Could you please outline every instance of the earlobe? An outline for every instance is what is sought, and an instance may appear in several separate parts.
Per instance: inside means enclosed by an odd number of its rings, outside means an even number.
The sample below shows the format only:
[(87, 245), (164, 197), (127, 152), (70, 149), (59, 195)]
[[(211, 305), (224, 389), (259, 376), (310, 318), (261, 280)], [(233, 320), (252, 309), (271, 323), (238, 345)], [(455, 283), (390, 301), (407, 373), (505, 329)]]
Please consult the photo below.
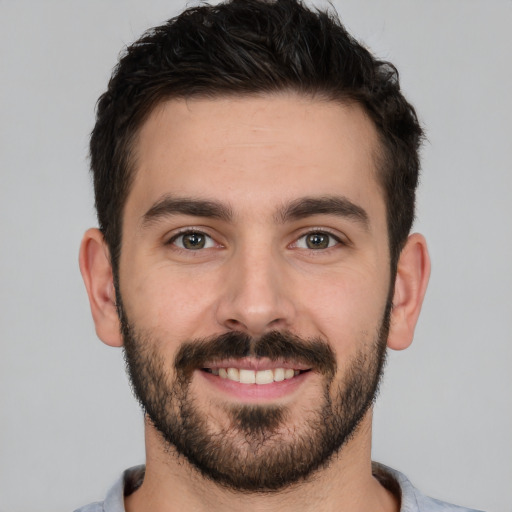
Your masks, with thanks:
[(80, 269), (88, 295), (92, 314), (98, 337), (106, 344), (112, 346), (123, 346), (122, 338), (116, 304), (112, 268), (108, 250), (102, 234), (98, 229), (92, 228), (85, 233), (81, 244), (79, 258)]
[(388, 340), (388, 346), (395, 350), (401, 350), (407, 348), (412, 342), (415, 328), (419, 315), (427, 287), (430, 274), (430, 260), (425, 239), (422, 235), (416, 233), (410, 235), (401, 253), (397, 270), (391, 315), (390, 330)]

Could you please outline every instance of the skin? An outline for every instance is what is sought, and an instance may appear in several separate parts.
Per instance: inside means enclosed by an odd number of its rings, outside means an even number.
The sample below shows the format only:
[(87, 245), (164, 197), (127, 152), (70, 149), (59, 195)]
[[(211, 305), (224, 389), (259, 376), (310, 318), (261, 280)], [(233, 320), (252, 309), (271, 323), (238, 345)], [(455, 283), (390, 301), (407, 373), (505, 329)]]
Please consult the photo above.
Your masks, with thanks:
[[(159, 352), (168, 364), (171, 377), (173, 358), (182, 342), (239, 329), (256, 337), (270, 330), (288, 330), (303, 337), (323, 337), (335, 351), (338, 365), (335, 383), (343, 385), (344, 366), (363, 344), (369, 347), (381, 322), (391, 281), (384, 195), (377, 181), (376, 156), (379, 149), (375, 128), (361, 108), (288, 94), (269, 96), (209, 99), (171, 100), (157, 107), (142, 127), (136, 145), (136, 177), (125, 206), (120, 271), (120, 290), (128, 317), (138, 327), (153, 334)], [(385, 511), (398, 510), (398, 502), (371, 475), (371, 409), (352, 438), (314, 478), (280, 493), (247, 496), (224, 490), (201, 477), (187, 462), (173, 454), (153, 426), (146, 420), (146, 477), (143, 486), (126, 500), (127, 511), (213, 510), (239, 510), (241, 502), (246, 510), (320, 510)], [(388, 345), (392, 349), (405, 349), (411, 342), (428, 280), (430, 265), (424, 237), (415, 233), (409, 237), (398, 264)], [(98, 335), (107, 345), (122, 346), (108, 253), (100, 232), (94, 228), (85, 233), (79, 257)], [(213, 200), (228, 208), (233, 217), (226, 219), (184, 214), (162, 215), (147, 221), (147, 212), (165, 197)], [(298, 388), (275, 400), (289, 408), (287, 427), (300, 431), (304, 412), (314, 408), (321, 396), (321, 376), (311, 371)], [(192, 395), (215, 429), (227, 421), (222, 406), (245, 398), (233, 396), (210, 384), (196, 371), (191, 382)], [(305, 217), (282, 219), (283, 207), (306, 198), (328, 197), (344, 198), (365, 212), (367, 221), (336, 213), (309, 212)], [(181, 231), (192, 228), (209, 236), (207, 247), (198, 251), (182, 249)], [(308, 249), (305, 234), (316, 231), (332, 235), (327, 249)]]

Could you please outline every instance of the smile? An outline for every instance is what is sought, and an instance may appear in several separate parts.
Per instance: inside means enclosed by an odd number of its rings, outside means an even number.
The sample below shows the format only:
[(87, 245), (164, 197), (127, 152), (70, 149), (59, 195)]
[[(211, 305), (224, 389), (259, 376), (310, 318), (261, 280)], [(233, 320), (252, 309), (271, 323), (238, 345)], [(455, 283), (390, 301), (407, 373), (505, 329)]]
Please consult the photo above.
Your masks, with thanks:
[(302, 385), (316, 374), (312, 367), (297, 361), (272, 361), (267, 358), (256, 358), (249, 357), (238, 359), (229, 359), (221, 361), (207, 362), (202, 368), (198, 368), (198, 374), (208, 383), (218, 390), (234, 398), (238, 401), (253, 403), (270, 403), (275, 400), (293, 396)]
[(210, 373), (223, 379), (226, 379), (243, 384), (253, 384), (262, 385), (289, 380), (308, 370), (301, 370), (290, 368), (278, 368), (259, 370), (246, 369), (233, 367), (217, 367), (215, 368), (203, 368), (205, 372)]

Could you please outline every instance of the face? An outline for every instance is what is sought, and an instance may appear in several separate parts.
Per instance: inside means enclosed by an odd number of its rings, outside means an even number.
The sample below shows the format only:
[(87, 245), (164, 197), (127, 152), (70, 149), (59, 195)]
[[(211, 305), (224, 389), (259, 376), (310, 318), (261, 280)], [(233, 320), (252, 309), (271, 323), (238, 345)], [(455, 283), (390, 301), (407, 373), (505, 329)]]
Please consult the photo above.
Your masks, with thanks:
[(128, 364), (136, 392), (164, 443), (184, 456), (204, 475), (228, 486), (249, 491), (278, 489), (306, 477), (329, 461), (348, 439), (358, 435), (357, 427), (372, 403), (382, 367), (388, 327), (390, 278), (384, 197), (376, 179), (377, 134), (361, 108), (288, 95), (247, 98), (172, 100), (156, 108), (142, 128), (136, 146), (136, 176), (125, 207), (117, 293)]

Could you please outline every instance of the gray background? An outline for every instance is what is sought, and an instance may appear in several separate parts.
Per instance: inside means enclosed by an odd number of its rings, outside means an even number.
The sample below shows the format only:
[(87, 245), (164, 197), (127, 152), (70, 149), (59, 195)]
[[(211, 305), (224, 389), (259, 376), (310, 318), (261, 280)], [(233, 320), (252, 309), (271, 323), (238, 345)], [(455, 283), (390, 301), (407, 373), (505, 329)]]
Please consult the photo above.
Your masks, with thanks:
[[(0, 351), (0, 512), (67, 510), (100, 498), (124, 468), (144, 461), (142, 418), (124, 375), (121, 351), (105, 347), (96, 338), (76, 260), (82, 232), (95, 223), (87, 160), (88, 134), (93, 125), (95, 100), (104, 89), (119, 50), (147, 28), (175, 14), (184, 4), (180, 1), (0, 1)], [(375, 418), (374, 458), (405, 472), (425, 493), (457, 503), (496, 512), (512, 510), (512, 247), (511, 166), (512, 2), (508, 0), (351, 0), (334, 2), (347, 27), (379, 55), (397, 64), (406, 94), (416, 106), (428, 131), (416, 229), (428, 236), (434, 269), (414, 344), (406, 352), (392, 353)]]

